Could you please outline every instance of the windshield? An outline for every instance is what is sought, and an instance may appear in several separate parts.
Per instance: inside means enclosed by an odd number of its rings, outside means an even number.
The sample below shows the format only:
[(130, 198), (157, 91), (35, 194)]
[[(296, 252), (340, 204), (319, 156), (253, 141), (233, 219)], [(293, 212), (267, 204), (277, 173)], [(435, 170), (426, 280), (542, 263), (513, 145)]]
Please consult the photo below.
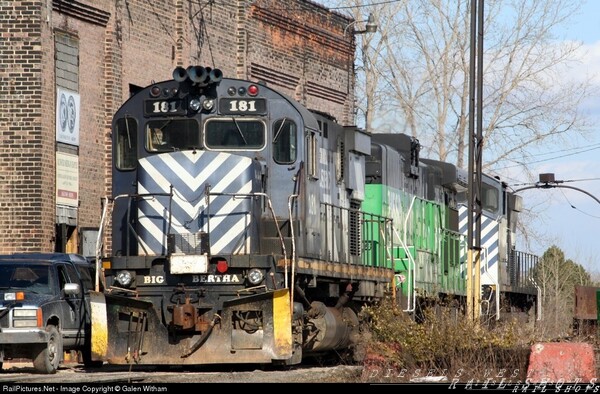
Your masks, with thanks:
[(149, 121), (146, 126), (146, 147), (149, 152), (166, 152), (178, 150), (196, 149), (200, 148), (200, 133), (198, 123), (192, 119), (172, 119), (168, 120), (157, 120)]
[(205, 123), (205, 140), (207, 148), (217, 150), (260, 150), (264, 148), (265, 144), (266, 126), (262, 121), (249, 119), (237, 119), (233, 117), (229, 119), (211, 119)]
[(18, 264), (0, 264), (0, 288), (5, 290), (8, 289), (21, 289), (43, 294), (54, 294), (54, 285), (55, 281), (51, 279), (54, 276), (50, 266), (46, 265), (34, 264), (30, 265)]

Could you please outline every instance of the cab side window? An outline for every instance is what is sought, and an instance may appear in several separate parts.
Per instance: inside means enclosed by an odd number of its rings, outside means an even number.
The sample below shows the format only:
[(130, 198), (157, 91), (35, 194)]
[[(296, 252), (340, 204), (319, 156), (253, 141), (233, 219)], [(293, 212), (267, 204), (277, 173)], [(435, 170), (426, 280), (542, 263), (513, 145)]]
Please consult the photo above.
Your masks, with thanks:
[(115, 156), (115, 164), (118, 170), (131, 170), (136, 167), (137, 153), (137, 122), (132, 118), (122, 118), (117, 120), (115, 131), (115, 152), (113, 153)]
[(273, 125), (273, 157), (274, 161), (280, 164), (291, 164), (295, 162), (297, 154), (297, 128), (295, 123), (288, 119), (277, 120)]

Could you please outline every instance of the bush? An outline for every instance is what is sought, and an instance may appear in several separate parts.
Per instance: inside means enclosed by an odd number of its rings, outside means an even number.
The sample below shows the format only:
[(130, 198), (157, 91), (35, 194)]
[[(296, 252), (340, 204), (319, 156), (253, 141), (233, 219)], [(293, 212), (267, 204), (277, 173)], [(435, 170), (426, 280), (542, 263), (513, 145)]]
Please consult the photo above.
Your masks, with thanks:
[(392, 378), (403, 381), (409, 380), (416, 375), (445, 376), (450, 381), (457, 377), (462, 381), (486, 379), (492, 375), (522, 381), (526, 377), (529, 348), (532, 341), (531, 336), (520, 332), (523, 327), (512, 321), (486, 325), (476, 323), (466, 318), (458, 308), (438, 306), (433, 306), (422, 310), (418, 322), (394, 305), (390, 297), (379, 305), (363, 309), (362, 314), (369, 323), (371, 333), (363, 378)]

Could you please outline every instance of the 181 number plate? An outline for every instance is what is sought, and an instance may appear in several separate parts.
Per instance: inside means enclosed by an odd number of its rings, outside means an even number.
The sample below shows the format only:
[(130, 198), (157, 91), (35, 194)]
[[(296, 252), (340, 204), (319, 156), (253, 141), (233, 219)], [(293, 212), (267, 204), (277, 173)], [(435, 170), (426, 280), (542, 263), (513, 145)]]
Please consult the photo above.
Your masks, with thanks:
[(222, 114), (259, 114), (261, 115), (266, 114), (266, 100), (261, 98), (253, 99), (234, 99), (224, 98), (219, 100), (219, 112)]

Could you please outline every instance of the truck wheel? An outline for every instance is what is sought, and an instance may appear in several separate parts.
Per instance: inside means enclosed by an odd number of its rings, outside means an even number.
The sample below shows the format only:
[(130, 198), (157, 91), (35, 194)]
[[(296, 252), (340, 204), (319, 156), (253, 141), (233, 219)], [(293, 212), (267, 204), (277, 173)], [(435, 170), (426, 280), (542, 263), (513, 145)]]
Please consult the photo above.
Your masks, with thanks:
[(47, 325), (46, 330), (49, 334), (48, 343), (37, 347), (34, 351), (33, 361), (34, 367), (38, 372), (49, 374), (55, 374), (58, 368), (62, 357), (63, 347), (62, 338), (55, 326), (51, 325)]

